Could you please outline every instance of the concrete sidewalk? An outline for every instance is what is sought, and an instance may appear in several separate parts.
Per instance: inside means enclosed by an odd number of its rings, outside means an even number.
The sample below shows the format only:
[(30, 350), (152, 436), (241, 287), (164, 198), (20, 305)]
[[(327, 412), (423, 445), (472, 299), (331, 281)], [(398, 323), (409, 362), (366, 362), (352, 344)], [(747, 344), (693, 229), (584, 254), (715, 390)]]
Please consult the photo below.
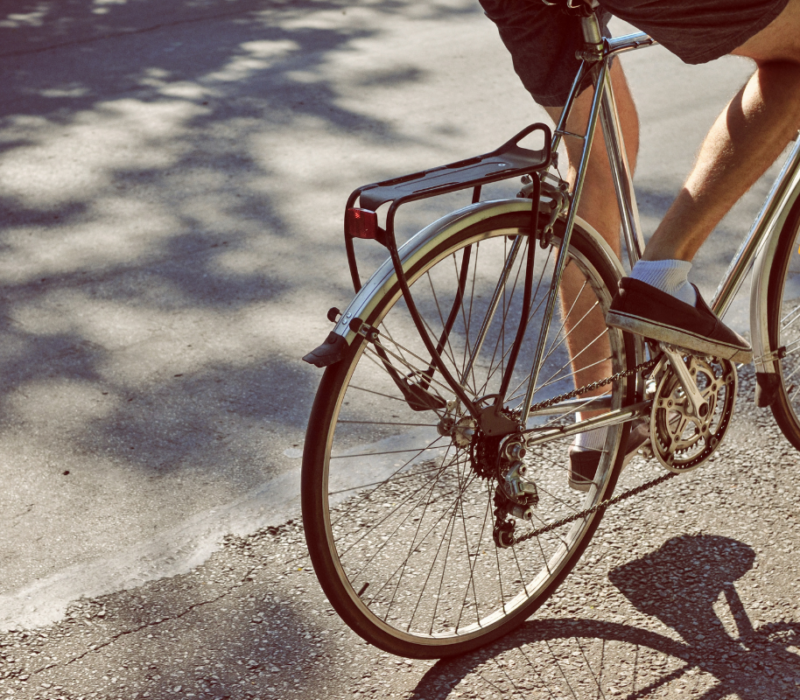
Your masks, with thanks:
[[(474, 0), (369, 2), (226, 0), (162, 3), (153, 0), (30, 2), (0, 18), (0, 144), (0, 246), (0, 481), (0, 629), (53, 622), (80, 595), (98, 595), (190, 569), (207, 558), (228, 531), (242, 535), (286, 519), (297, 505), (299, 459), (305, 422), (320, 373), (298, 361), (327, 334), (326, 309), (348, 303), (350, 290), (339, 231), (345, 195), (358, 184), (487, 151), (542, 115), (519, 86), (495, 30)], [(658, 48), (626, 60), (645, 126), (639, 176), (644, 220), (651, 229), (682, 181), (700, 138), (750, 68), (737, 61), (690, 69)], [(744, 229), (764, 191), (760, 185), (703, 252), (701, 286), (723, 271), (733, 245), (726, 234)], [(409, 231), (435, 214), (425, 209), (410, 216)]]

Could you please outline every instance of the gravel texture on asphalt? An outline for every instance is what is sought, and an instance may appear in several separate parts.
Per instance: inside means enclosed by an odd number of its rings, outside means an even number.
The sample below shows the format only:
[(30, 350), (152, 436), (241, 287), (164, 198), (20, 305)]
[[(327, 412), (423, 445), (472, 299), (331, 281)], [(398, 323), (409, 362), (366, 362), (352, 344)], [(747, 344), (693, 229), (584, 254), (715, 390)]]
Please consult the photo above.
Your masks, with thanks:
[[(472, 654), (439, 663), (399, 659), (372, 648), (346, 628), (324, 598), (307, 557), (301, 524), (297, 520), (242, 538), (228, 538), (224, 547), (203, 565), (189, 573), (97, 599), (76, 601), (62, 622), (42, 629), (18, 629), (0, 636), (0, 697), (40, 699), (77, 698), (299, 698), (549, 698), (682, 698), (800, 699), (800, 613), (798, 609), (800, 486), (792, 477), (800, 461), (773, 421), (770, 411), (753, 407), (752, 370), (742, 368), (738, 410), (727, 439), (710, 463), (609, 510), (583, 560), (553, 598), (517, 632)], [(651, 479), (661, 472), (655, 462), (638, 459), (625, 472)]]

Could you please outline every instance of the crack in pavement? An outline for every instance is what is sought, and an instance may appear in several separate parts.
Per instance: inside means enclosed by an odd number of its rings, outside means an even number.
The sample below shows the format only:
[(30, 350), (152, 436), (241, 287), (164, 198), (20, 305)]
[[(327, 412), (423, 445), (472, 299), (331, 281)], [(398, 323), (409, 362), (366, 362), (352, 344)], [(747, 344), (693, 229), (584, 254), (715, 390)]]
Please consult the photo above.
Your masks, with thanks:
[(178, 614), (156, 620), (142, 625), (134, 629), (124, 630), (113, 635), (104, 643), (93, 645), (83, 653), (65, 662), (52, 664), (31, 671), (31, 675), (38, 674), (50, 669), (61, 666), (66, 667), (93, 653), (101, 651), (123, 637), (137, 633), (143, 630), (156, 627), (182, 618), (197, 609), (214, 603), (226, 597), (246, 583), (251, 575), (259, 567), (253, 567), (235, 584), (219, 595), (214, 598), (189, 605), (185, 610)]

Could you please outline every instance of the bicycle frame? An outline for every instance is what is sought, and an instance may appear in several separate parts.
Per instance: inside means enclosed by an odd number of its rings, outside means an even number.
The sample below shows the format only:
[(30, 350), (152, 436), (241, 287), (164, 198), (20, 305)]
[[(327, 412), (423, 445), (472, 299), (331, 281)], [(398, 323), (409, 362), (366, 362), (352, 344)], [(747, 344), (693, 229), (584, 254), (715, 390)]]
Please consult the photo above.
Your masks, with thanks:
[[(443, 338), (430, 339), (421, 323), (416, 323), (432, 357), (428, 372), (421, 379), (422, 400), (432, 373), (436, 369), (487, 434), (534, 433), (541, 429), (527, 429), (563, 272), (587, 172), (587, 167), (598, 123), (602, 129), (621, 218), (623, 239), (631, 267), (642, 257), (644, 243), (634, 188), (610, 74), (611, 63), (617, 55), (657, 44), (642, 31), (615, 38), (602, 38), (597, 15), (581, 16), (585, 42), (580, 66), (548, 148), (534, 159), (524, 159), (508, 170), (508, 176), (525, 172), (532, 174), (535, 198), (538, 202), (543, 164), (548, 163), (565, 136), (583, 139), (583, 147), (566, 215), (565, 230), (556, 261), (532, 364), (522, 413), (512, 421), (498, 413), (506, 397), (497, 393), (492, 410), (479, 408), (466, 396), (455, 378), (445, 371), (439, 352)], [(496, 151), (480, 157), (357, 189), (348, 200), (347, 215), (362, 213), (375, 217), (374, 210), (383, 202), (394, 200), (387, 216), (387, 232), (374, 225), (368, 236), (348, 229), (346, 216), (345, 241), (357, 296), (338, 321), (326, 344), (333, 356), (317, 366), (337, 361), (343, 349), (358, 332), (373, 343), (377, 335), (359, 319), (366, 318), (374, 285), (388, 283), (387, 271), (376, 273), (377, 277), (361, 290), (352, 249), (352, 237), (375, 238), (389, 248), (391, 264), (411, 310), (414, 306), (392, 230), (394, 213), (401, 202), (427, 196), (432, 189), (442, 192), (474, 187), (473, 207), (479, 207), (480, 183), (506, 178), (504, 173), (497, 174), (496, 162), (506, 166), (513, 151), (519, 157), (518, 141), (533, 129), (548, 127), (534, 124)], [(791, 151), (750, 232), (741, 245), (710, 304), (719, 317), (726, 312), (751, 268), (756, 264), (751, 296), (751, 326), (758, 385), (763, 390), (758, 405), (767, 405), (779, 379), (769, 344), (766, 311), (768, 272), (781, 227), (800, 192), (800, 139)], [(649, 405), (644, 401), (646, 376), (638, 376), (634, 405), (559, 428), (562, 435), (571, 434), (624, 422), (649, 414)], [(584, 80), (591, 80), (595, 90), (584, 135), (567, 131), (568, 120)], [(569, 400), (535, 413), (539, 415), (609, 409), (603, 397)], [(423, 178), (437, 178), (446, 171), (445, 184), (403, 193), (394, 191), (412, 187)], [(470, 366), (479, 350), (493, 314), (489, 314), (476, 340)], [(470, 218), (478, 212), (466, 209), (453, 214), (452, 223)], [(644, 339), (636, 338), (637, 365), (645, 356)], [(494, 174), (476, 176), (469, 172), (471, 168), (486, 168)], [(359, 196), (363, 205), (367, 194), (367, 209), (351, 209)], [(497, 298), (504, 288), (505, 277), (501, 276), (494, 293)], [(451, 184), (453, 173), (463, 171), (462, 182)], [(531, 206), (533, 232), (539, 207)], [(513, 371), (513, 361), (506, 366), (506, 377)], [(522, 339), (518, 332), (515, 343)]]
[[(581, 18), (585, 41), (583, 60), (554, 133), (552, 147), (554, 154), (564, 136), (581, 138), (584, 143), (571, 200), (561, 252), (554, 273), (525, 403), (526, 411), (520, 422), (527, 423), (550, 327), (555, 309), (555, 302), (564, 267), (565, 252), (569, 244), (585, 180), (589, 156), (593, 145), (598, 121), (602, 128), (621, 218), (623, 238), (631, 268), (642, 256), (644, 245), (631, 171), (627, 159), (610, 73), (611, 62), (617, 54), (648, 47), (657, 44), (647, 33), (639, 32), (611, 39), (601, 37), (597, 15)], [(798, 138), (747, 237), (743, 241), (717, 289), (710, 305), (719, 318), (725, 314), (753, 266), (757, 261), (751, 292), (751, 326), (758, 385), (763, 392), (758, 405), (769, 405), (778, 378), (769, 345), (766, 312), (768, 269), (780, 230), (794, 201), (800, 196), (800, 140)], [(568, 132), (566, 125), (583, 81), (591, 77), (595, 89), (585, 135)], [(574, 426), (559, 429), (560, 435), (572, 434), (630, 420), (647, 406), (639, 402), (629, 408), (582, 421)], [(600, 408), (600, 402), (596, 401), (592, 407)], [(644, 396), (640, 386), (639, 397)]]
[[(547, 331), (552, 321), (558, 290), (563, 273), (568, 249), (587, 172), (587, 167), (595, 136), (598, 120), (603, 130), (612, 176), (621, 216), (623, 234), (631, 267), (639, 260), (644, 249), (644, 243), (630, 168), (624, 146), (624, 141), (610, 75), (611, 62), (616, 54), (653, 45), (656, 41), (641, 32), (610, 40), (602, 37), (597, 16), (593, 14), (581, 18), (585, 42), (582, 62), (555, 130), (551, 149), (555, 154), (563, 136), (570, 136), (582, 139), (584, 143), (568, 213), (563, 242), (552, 280), (543, 322), (543, 330), (539, 337), (523, 411), (520, 421), (523, 425), (527, 423), (548, 337)], [(568, 132), (566, 125), (582, 83), (591, 77), (595, 90), (585, 135)], [(595, 418), (599, 427), (608, 424), (608, 416)], [(633, 416), (625, 415), (620, 420), (630, 420)], [(581, 430), (585, 430), (587, 423), (582, 422)]]

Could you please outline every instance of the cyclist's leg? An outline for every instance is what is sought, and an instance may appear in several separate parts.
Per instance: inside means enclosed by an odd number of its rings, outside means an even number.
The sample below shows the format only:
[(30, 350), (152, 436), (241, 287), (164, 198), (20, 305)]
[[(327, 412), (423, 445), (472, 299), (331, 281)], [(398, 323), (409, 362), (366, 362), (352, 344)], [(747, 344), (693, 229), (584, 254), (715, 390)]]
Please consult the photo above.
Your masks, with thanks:
[[(583, 45), (578, 19), (566, 16), (559, 7), (537, 2), (508, 2), (504, 0), (479, 0), (487, 14), (497, 26), (501, 37), (511, 55), (516, 72), (536, 102), (545, 107), (554, 119), (558, 118), (568, 95), (579, 65), (574, 56)], [(602, 139), (600, 134), (593, 151), (578, 213), (600, 232), (618, 253), (620, 224), (614, 189)], [(592, 343), (594, 338), (604, 333), (606, 326), (601, 313), (593, 313), (576, 328), (571, 319), (580, 319), (583, 315), (575, 309), (567, 316), (568, 350), (575, 374), (575, 383), (579, 386), (610, 374), (610, 364), (602, 360), (608, 356), (607, 337)], [(611, 70), (631, 166), (635, 162), (638, 146), (638, 123), (634, 106), (619, 62)], [(585, 130), (592, 98), (592, 89), (586, 89), (576, 101), (568, 127), (578, 134)], [(561, 288), (562, 310), (569, 309), (584, 285), (583, 274), (568, 268)], [(574, 180), (581, 153), (581, 141), (566, 138), (569, 171), (568, 178)], [(590, 304), (597, 300), (589, 292), (577, 299), (579, 304)], [(579, 355), (590, 343), (588, 351)]]
[[(585, 289), (585, 278), (575, 266), (570, 266), (565, 271), (560, 290), (562, 310), (565, 319), (568, 353), (574, 359), (572, 368), (576, 388), (609, 376), (611, 364), (608, 360), (610, 349), (605, 333), (606, 325), (603, 315), (599, 308), (592, 310), (595, 298), (591, 290)], [(598, 126), (578, 211), (579, 215), (596, 229), (619, 256), (620, 252), (620, 215), (602, 131)], [(635, 168), (639, 143), (639, 126), (635, 105), (621, 65), (617, 60), (610, 70), (630, 167)], [(593, 97), (593, 89), (585, 91), (576, 99), (566, 128), (573, 133), (584, 133)], [(582, 152), (583, 143), (580, 139), (567, 137), (565, 141), (568, 161), (567, 181), (573, 186)], [(558, 120), (561, 110), (553, 107), (546, 108), (553, 121)], [(603, 387), (585, 396), (602, 394), (608, 387)], [(592, 417), (593, 412), (583, 412), (582, 417)], [(595, 441), (602, 445), (602, 436), (598, 434)]]
[(800, 0), (790, 0), (784, 10), (774, 21), (735, 50), (734, 54), (755, 59), (757, 70), (719, 117), (702, 145), (697, 161), (682, 190), (648, 244), (643, 260), (661, 260), (668, 259), (691, 260), (711, 232), (731, 207), (755, 182), (774, 161), (800, 128)]
[[(619, 256), (620, 252), (620, 216), (602, 131), (599, 125), (587, 172), (582, 196), (579, 205), (578, 214), (598, 231)], [(620, 61), (615, 61), (611, 70), (612, 82), (625, 142), (628, 160), (632, 171), (635, 167), (639, 145), (639, 124), (635, 105)], [(590, 88), (584, 91), (576, 100), (566, 127), (573, 133), (583, 133), (587, 123), (594, 91)], [(576, 176), (584, 142), (576, 138), (566, 137), (564, 141), (566, 147), (568, 162), (567, 180), (573, 186)], [(552, 120), (557, 121), (561, 113), (561, 107), (545, 107)]]
[[(747, 341), (720, 322), (686, 280), (686, 261), (690, 261), (725, 213), (753, 185), (800, 129), (800, 0), (789, 0), (775, 19), (731, 52), (755, 59), (757, 70), (720, 115), (703, 143), (697, 161), (680, 194), (670, 208), (647, 247), (643, 259), (632, 272), (632, 279), (625, 280), (606, 317), (610, 325), (696, 351), (736, 361), (749, 362), (753, 354)], [(651, 279), (648, 267), (660, 275), (684, 265), (682, 280), (671, 274), (670, 289)]]

